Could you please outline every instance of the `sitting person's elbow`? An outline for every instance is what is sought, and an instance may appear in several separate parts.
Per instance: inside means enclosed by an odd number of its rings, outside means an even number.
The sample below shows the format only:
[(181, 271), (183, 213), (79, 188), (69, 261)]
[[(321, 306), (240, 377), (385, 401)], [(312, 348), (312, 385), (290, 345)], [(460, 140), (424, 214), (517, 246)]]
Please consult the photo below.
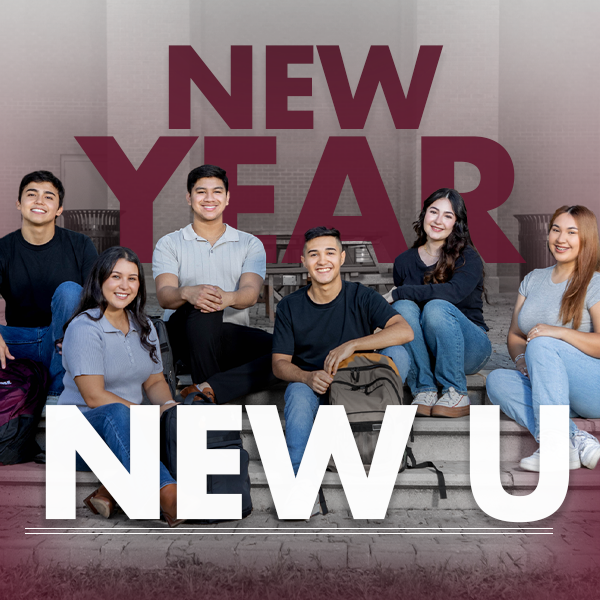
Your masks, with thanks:
[(405, 319), (399, 315), (398, 315), (393, 324), (395, 330), (396, 336), (396, 344), (401, 345), (413, 341), (414, 337), (414, 333), (411, 327)]
[(279, 363), (282, 361), (273, 359), (272, 362), (272, 367), (273, 375), (278, 378), (282, 378), (280, 376)]
[(161, 308), (165, 309), (169, 309), (170, 308), (169, 303), (167, 299), (167, 295), (164, 290), (165, 289), (159, 289), (156, 293), (158, 302)]
[(102, 404), (99, 399), (99, 395), (93, 392), (82, 393), (82, 396), (87, 406), (92, 409), (98, 407)]

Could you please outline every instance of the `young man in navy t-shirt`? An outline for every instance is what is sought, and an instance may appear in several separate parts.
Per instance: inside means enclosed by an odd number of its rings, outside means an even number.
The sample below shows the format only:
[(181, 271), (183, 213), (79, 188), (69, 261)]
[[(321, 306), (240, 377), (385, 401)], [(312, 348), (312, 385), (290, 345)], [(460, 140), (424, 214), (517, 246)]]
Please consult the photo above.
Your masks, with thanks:
[(356, 352), (378, 349), (394, 361), (404, 381), (410, 365), (408, 354), (402, 345), (413, 340), (413, 332), (409, 325), (376, 291), (356, 282), (343, 281), (340, 272), (345, 256), (338, 230), (318, 227), (306, 232), (302, 263), (307, 268), (312, 284), (282, 299), (278, 304), (273, 343), (273, 373), (281, 379), (290, 382), (285, 393), (286, 440), (295, 474), (298, 471), (319, 405), (326, 402), (326, 395), (340, 362)]

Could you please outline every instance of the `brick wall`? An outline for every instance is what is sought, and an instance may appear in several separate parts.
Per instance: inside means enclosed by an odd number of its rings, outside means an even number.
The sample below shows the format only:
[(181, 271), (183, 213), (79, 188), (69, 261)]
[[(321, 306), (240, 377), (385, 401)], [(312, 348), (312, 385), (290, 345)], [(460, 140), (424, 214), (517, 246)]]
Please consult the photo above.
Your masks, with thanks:
[[(25, 174), (37, 169), (47, 169), (60, 176), (61, 154), (81, 154), (81, 149), (74, 139), (74, 135), (106, 135), (106, 10), (103, 2), (79, 2), (75, 0), (55, 0), (51, 3), (39, 0), (3, 2), (0, 8), (0, 54), (3, 58), (1, 67), (0, 114), (0, 237), (20, 226), (20, 214), (15, 208), (20, 180)], [(69, 189), (66, 189), (65, 206), (69, 205)]]
[[(234, 0), (141, 0), (93, 2), (70, 0), (15, 2), (2, 3), (0, 49), (7, 59), (2, 64), (0, 159), (0, 236), (20, 226), (14, 204), (19, 180), (25, 173), (42, 167), (60, 173), (60, 154), (82, 154), (74, 135), (114, 135), (137, 168), (160, 135), (277, 135), (278, 165), (240, 166), (239, 181), (242, 185), (270, 184), (275, 186), (275, 215), (241, 215), (239, 226), (255, 232), (292, 230), (330, 135), (366, 135), (407, 243), (413, 239), (411, 224), (420, 206), (420, 140), (423, 135), (476, 135), (498, 140), (512, 156), (516, 176), (513, 194), (494, 216), (513, 243), (517, 244), (516, 212), (549, 212), (562, 203), (583, 203), (600, 212), (598, 195), (600, 149), (596, 67), (600, 51), (596, 40), (600, 10), (592, 0), (581, 0), (575, 10), (563, 0), (502, 1), (454, 0), (442, 3), (432, 0), (379, 0), (370, 4), (357, 0), (308, 0), (302, 3), (284, 3), (267, 0), (244, 3)], [(289, 99), (290, 108), (314, 111), (314, 131), (274, 131), (265, 129), (265, 48), (267, 44), (339, 45), (354, 91), (370, 45), (389, 45), (405, 88), (410, 80), (420, 44), (442, 44), (444, 49), (419, 131), (396, 131), (382, 92), (377, 93), (364, 131), (341, 131), (316, 49), (312, 65), (291, 65), (289, 74), (313, 78), (313, 97)], [(254, 46), (254, 130), (232, 132), (193, 85), (191, 130), (168, 129), (168, 44), (191, 44), (228, 89), (231, 44)], [(184, 197), (187, 171), (203, 162), (203, 142), (199, 140), (154, 203), (154, 240), (188, 223), (191, 216)], [(465, 192), (478, 186), (478, 170), (465, 164), (456, 166), (456, 186)], [(350, 185), (344, 186), (336, 214), (352, 214), (357, 208)], [(518, 266), (498, 265), (497, 274), (513, 285)], [(106, 205), (115, 209), (119, 202), (110, 193)]]
[[(597, 192), (600, 181), (600, 148), (598, 98), (600, 88), (597, 67), (600, 57), (600, 46), (597, 42), (597, 32), (600, 25), (600, 10), (597, 3), (585, 0), (574, 5), (564, 2), (535, 0), (524, 3), (511, 0), (502, 1), (500, 13), (500, 141), (510, 154), (515, 166), (515, 186), (511, 197), (500, 209), (500, 224), (510, 239), (517, 243), (518, 226), (513, 214), (550, 213), (563, 204), (584, 204), (600, 216), (600, 198)], [(514, 281), (518, 278), (518, 265), (502, 265), (499, 272)]]
[[(177, 44), (188, 45), (190, 28), (189, 0), (129, 0), (125, 3), (118, 0), (107, 0), (107, 85), (108, 107), (108, 134), (114, 136), (134, 166), (138, 168), (158, 138), (167, 135), (190, 135), (189, 130), (169, 130), (168, 113), (168, 46)], [(189, 212), (185, 197), (185, 181), (190, 168), (187, 156), (155, 200), (153, 205), (154, 219), (153, 235), (154, 243), (162, 236), (189, 223)], [(108, 206), (118, 208), (119, 202), (111, 192)]]

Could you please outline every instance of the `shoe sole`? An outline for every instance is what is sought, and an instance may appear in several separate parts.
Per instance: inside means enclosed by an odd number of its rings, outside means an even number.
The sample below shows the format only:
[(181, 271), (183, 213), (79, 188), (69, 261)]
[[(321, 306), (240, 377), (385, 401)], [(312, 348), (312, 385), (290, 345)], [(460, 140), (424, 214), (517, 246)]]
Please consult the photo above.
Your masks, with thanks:
[(111, 517), (114, 511), (114, 506), (111, 502), (103, 498), (93, 497), (89, 499), (89, 503), (93, 506), (96, 511), (96, 513), (107, 519)]
[(419, 404), (417, 406), (416, 416), (423, 417), (430, 417), (432, 408), (433, 407), (425, 405)]
[(581, 465), (589, 469), (595, 469), (595, 468), (600, 460), (600, 449), (596, 449), (598, 450), (594, 453), (594, 455), (590, 460), (585, 463), (582, 462)]
[(470, 405), (462, 407), (447, 407), (436, 405), (431, 409), (431, 416), (436, 417), (440, 417), (453, 418), (467, 416), (470, 414)]
[[(533, 472), (539, 472), (539, 466), (536, 468), (532, 466), (529, 466), (521, 461), (519, 464), (520, 468), (526, 471)], [(583, 465), (578, 461), (576, 462), (578, 463), (572, 462), (569, 463), (569, 470), (575, 470), (581, 468)]]
[(186, 522), (186, 519), (178, 519), (171, 516), (165, 512), (161, 510), (161, 516), (167, 523), (169, 527), (170, 528), (174, 528)]

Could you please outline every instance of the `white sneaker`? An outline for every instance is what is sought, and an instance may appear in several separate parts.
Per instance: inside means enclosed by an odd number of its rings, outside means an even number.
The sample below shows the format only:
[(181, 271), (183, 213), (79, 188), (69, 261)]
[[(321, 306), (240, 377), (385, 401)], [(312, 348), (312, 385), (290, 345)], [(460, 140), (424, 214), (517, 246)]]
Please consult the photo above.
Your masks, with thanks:
[(431, 416), (431, 410), (438, 400), (437, 392), (434, 391), (418, 392), (411, 403), (413, 405), (418, 405), (416, 416)]
[[(525, 470), (535, 472), (540, 472), (540, 449), (538, 448), (531, 456), (524, 458), (520, 461), (520, 467)], [(580, 468), (581, 464), (579, 456), (579, 448), (574, 444), (572, 439), (569, 440), (569, 469), (572, 470)]]
[(468, 395), (460, 394), (451, 386), (446, 393), (440, 398), (431, 411), (431, 416), (438, 417), (461, 417), (469, 415), (470, 411), (470, 403)]
[(575, 446), (578, 450), (580, 460), (582, 465), (590, 469), (594, 469), (600, 459), (600, 443), (597, 438), (586, 431), (578, 430), (572, 439)]

